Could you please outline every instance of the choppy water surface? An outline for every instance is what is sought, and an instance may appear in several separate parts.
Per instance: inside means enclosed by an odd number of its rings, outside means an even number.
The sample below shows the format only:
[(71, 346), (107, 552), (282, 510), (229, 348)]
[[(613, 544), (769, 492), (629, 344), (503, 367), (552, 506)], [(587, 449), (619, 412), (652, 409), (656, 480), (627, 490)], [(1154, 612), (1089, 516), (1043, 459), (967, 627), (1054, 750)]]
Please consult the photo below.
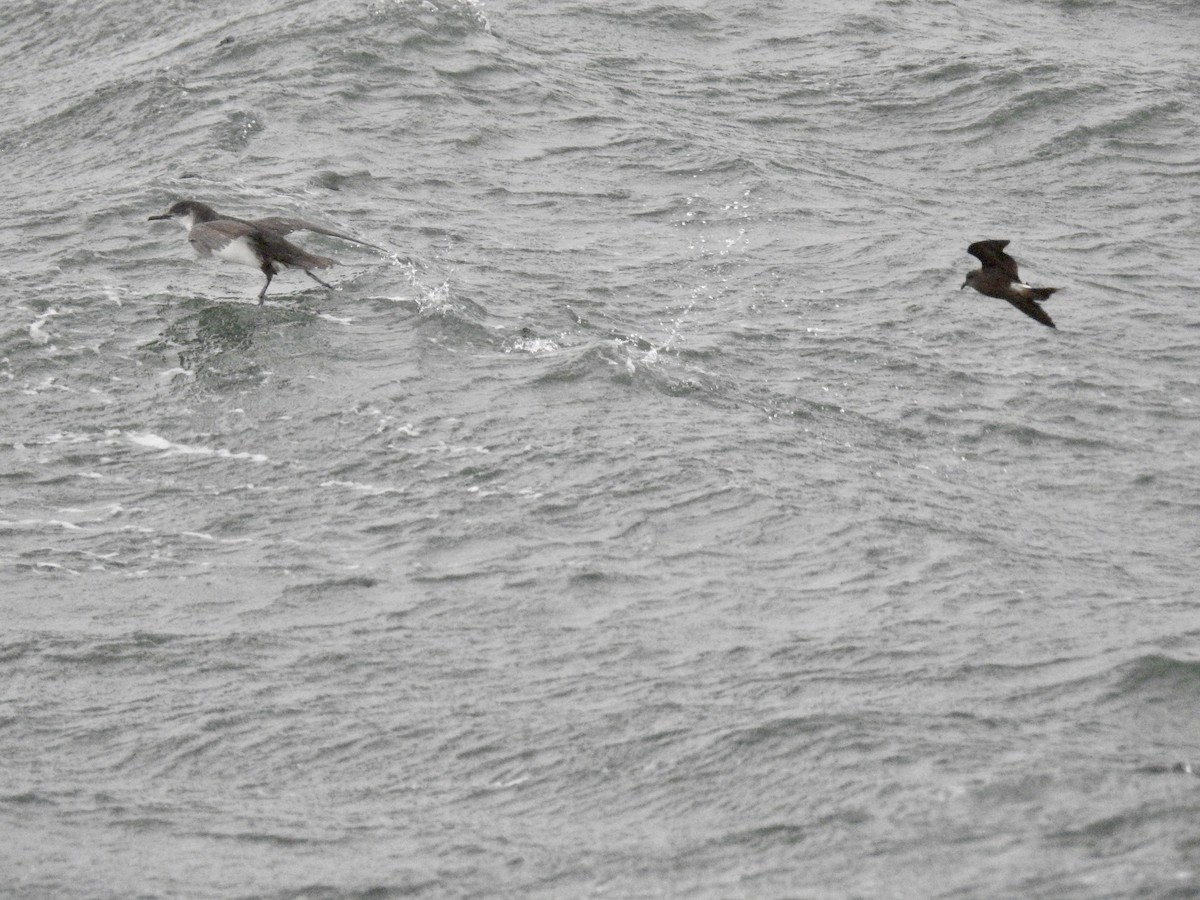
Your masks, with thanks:
[[(9, 895), (27, 897), (1186, 897), (1200, 892), (1200, 780), (1200, 624), (1197, 592), (1200, 123), (1200, 11), (1188, 2), (573, 3), (438, 0), (11, 3), (1, 9), (0, 384), (0, 604), (0, 861)], [(196, 261), (179, 229), (145, 220), (185, 196), (240, 216), (299, 215), (394, 249), (391, 255), (309, 234), (296, 241), (339, 260), (330, 295), (297, 273), (281, 274), (262, 308), (254, 270)], [(1008, 238), (1029, 282), (1063, 289), (1048, 304), (1057, 332), (960, 286), (971, 239)]]

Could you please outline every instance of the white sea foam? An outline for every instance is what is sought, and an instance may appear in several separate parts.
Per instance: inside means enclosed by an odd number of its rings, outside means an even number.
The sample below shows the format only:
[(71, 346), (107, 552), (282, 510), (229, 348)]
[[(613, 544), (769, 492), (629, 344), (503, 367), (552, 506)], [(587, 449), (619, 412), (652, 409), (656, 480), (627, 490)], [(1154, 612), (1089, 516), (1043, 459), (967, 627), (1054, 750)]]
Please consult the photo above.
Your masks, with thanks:
[(263, 463), (270, 461), (265, 454), (240, 451), (232, 451), (225, 448), (215, 448), (198, 445), (192, 445), (174, 442), (153, 433), (130, 433), (124, 436), (132, 444), (149, 449), (172, 453), (188, 455), (206, 456)]

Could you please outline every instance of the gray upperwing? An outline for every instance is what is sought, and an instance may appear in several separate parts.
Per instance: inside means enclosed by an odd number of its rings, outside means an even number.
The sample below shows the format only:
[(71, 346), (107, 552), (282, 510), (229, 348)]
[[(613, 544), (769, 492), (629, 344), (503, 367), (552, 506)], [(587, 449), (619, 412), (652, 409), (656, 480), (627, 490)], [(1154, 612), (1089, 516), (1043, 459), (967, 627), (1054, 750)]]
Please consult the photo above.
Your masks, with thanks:
[(237, 238), (253, 234), (255, 230), (253, 226), (247, 223), (229, 220), (216, 220), (211, 222), (195, 224), (189, 232), (189, 241), (201, 256), (208, 256), (224, 247), (231, 241)]
[(259, 228), (255, 230), (255, 238), (262, 250), (276, 262), (289, 267), (306, 269), (317, 268), (328, 268), (336, 263), (333, 259), (312, 254), (282, 237), (277, 233)]
[(260, 219), (252, 220), (253, 224), (261, 229), (283, 236), (296, 231), (305, 230), (355, 243), (375, 249), (385, 253), (390, 253), (386, 249), (338, 231), (330, 229), (300, 218), (292, 217), (268, 217)]

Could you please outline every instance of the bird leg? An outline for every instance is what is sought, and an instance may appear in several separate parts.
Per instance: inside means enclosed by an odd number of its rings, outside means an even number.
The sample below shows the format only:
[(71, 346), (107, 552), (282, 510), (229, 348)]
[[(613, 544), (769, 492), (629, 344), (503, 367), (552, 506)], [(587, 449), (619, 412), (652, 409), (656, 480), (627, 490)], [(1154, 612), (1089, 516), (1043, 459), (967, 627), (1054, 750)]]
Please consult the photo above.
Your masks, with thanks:
[(319, 284), (331, 291), (333, 290), (332, 286), (322, 280), (318, 277), (309, 269), (304, 269), (305, 273), (311, 278)]
[(258, 296), (258, 302), (260, 306), (264, 304), (267, 290), (275, 273), (273, 265), (268, 260), (262, 267), (262, 271), (266, 277), (266, 281)]

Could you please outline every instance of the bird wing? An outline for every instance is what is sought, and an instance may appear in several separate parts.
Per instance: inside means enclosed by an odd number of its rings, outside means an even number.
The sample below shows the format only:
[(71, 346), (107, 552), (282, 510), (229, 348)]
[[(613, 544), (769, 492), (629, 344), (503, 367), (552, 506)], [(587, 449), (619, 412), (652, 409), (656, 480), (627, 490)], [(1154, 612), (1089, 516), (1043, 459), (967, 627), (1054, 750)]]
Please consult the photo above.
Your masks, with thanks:
[(285, 239), (276, 233), (259, 228), (254, 230), (254, 238), (258, 243), (260, 248), (276, 262), (286, 266), (303, 269), (320, 268), (327, 268), (335, 264), (335, 260), (310, 253)]
[(326, 228), (317, 224), (295, 217), (269, 217), (260, 219), (252, 220), (252, 224), (265, 231), (269, 231), (281, 236), (285, 236), (295, 231), (306, 230), (356, 243), (387, 253), (385, 249), (341, 232)]
[(248, 223), (229, 220), (216, 220), (194, 225), (189, 233), (189, 241), (201, 256), (209, 256), (214, 252), (221, 249), (233, 239), (253, 234), (256, 230)]
[(1044, 325), (1052, 328), (1056, 328), (1055, 324), (1049, 316), (1041, 307), (1037, 302), (1029, 298), (1022, 298), (1004, 297), (1008, 302), (1026, 315)]
[(1018, 268), (1015, 259), (1004, 252), (1004, 248), (1009, 244), (1010, 240), (986, 240), (974, 242), (968, 246), (967, 252), (979, 259), (984, 268), (996, 268), (1015, 281), (1019, 281)]

